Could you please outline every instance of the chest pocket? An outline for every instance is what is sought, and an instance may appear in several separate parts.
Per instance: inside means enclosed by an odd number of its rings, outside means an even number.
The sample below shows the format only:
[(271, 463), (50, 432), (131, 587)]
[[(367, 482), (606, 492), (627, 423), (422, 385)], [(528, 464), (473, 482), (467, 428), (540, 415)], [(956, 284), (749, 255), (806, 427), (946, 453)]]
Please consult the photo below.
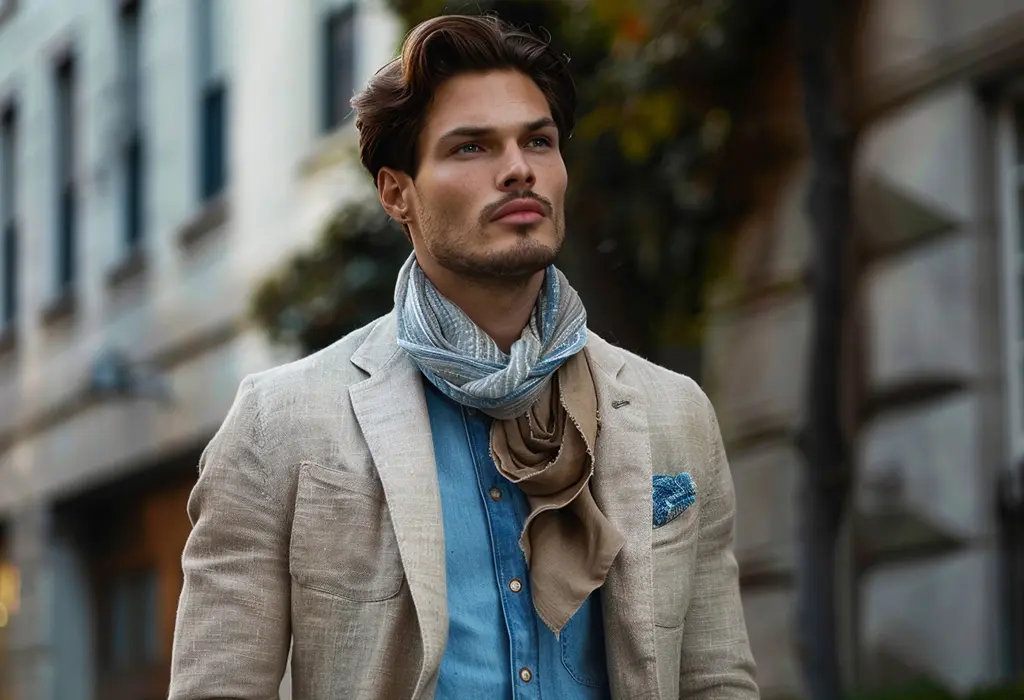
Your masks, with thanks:
[(588, 600), (570, 619), (560, 633), (559, 638), (560, 654), (564, 668), (576, 683), (593, 688), (605, 688), (608, 682), (607, 667), (604, 639), (603, 615), (599, 590), (594, 592)]
[(380, 483), (373, 478), (307, 464), (302, 467), (299, 475), (290, 545), (290, 571), (293, 578), (300, 585), (356, 602), (375, 602), (393, 598), (401, 589), (404, 579), (396, 538)]
[(682, 625), (688, 608), (692, 590), (694, 568), (696, 563), (700, 503), (696, 502), (677, 517), (653, 531), (653, 554), (655, 609), (655, 623), (658, 627), (675, 628)]

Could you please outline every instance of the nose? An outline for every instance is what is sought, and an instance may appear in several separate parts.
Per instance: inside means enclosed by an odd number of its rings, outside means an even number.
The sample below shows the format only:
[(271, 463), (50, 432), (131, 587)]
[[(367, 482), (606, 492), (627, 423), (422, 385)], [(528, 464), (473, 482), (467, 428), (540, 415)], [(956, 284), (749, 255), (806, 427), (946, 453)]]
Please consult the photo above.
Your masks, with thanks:
[(534, 186), (536, 179), (533, 169), (517, 143), (509, 149), (509, 154), (503, 165), (497, 185), (501, 191), (512, 191), (530, 189)]

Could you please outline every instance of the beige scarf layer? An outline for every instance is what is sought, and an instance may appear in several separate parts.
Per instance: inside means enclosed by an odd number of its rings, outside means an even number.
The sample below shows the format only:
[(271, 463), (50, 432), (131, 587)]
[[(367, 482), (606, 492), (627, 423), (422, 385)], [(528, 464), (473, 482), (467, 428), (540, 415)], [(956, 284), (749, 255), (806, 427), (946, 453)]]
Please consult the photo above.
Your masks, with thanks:
[(587, 351), (583, 350), (567, 360), (555, 374), (540, 397), (523, 417), (494, 421), (491, 436), (492, 455), (500, 473), (521, 488), (527, 497), (530, 510), (520, 541), (530, 572), (530, 581), (535, 609), (546, 625), (557, 634), (593, 592), (603, 584), (608, 571), (624, 543), (623, 537), (600, 511), (588, 486), (594, 470), (594, 449), (599, 421), (595, 386)]

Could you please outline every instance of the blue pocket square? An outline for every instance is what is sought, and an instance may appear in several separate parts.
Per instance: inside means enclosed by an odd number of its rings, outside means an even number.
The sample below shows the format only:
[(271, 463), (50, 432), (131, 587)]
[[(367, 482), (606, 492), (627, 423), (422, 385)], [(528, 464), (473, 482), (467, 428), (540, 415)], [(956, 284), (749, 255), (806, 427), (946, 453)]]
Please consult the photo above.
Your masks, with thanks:
[(696, 499), (696, 489), (692, 478), (687, 472), (673, 476), (658, 474), (653, 475), (653, 526), (657, 528), (663, 526), (677, 517), (693, 504)]

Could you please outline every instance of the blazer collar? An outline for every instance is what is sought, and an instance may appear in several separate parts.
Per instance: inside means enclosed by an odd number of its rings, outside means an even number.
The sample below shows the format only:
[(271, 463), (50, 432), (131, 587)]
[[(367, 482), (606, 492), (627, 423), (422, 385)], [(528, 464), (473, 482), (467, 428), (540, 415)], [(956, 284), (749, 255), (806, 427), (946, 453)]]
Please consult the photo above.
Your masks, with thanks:
[(376, 324), (352, 358), (353, 363), (368, 373), (369, 378), (350, 387), (351, 404), (382, 483), (409, 589), (418, 618), (423, 652), (423, 660), (413, 697), (418, 698), (428, 694), (434, 683), (448, 635), (448, 624), (442, 511), (432, 438), (420, 371), (410, 357), (397, 347), (394, 315), (389, 313)]

